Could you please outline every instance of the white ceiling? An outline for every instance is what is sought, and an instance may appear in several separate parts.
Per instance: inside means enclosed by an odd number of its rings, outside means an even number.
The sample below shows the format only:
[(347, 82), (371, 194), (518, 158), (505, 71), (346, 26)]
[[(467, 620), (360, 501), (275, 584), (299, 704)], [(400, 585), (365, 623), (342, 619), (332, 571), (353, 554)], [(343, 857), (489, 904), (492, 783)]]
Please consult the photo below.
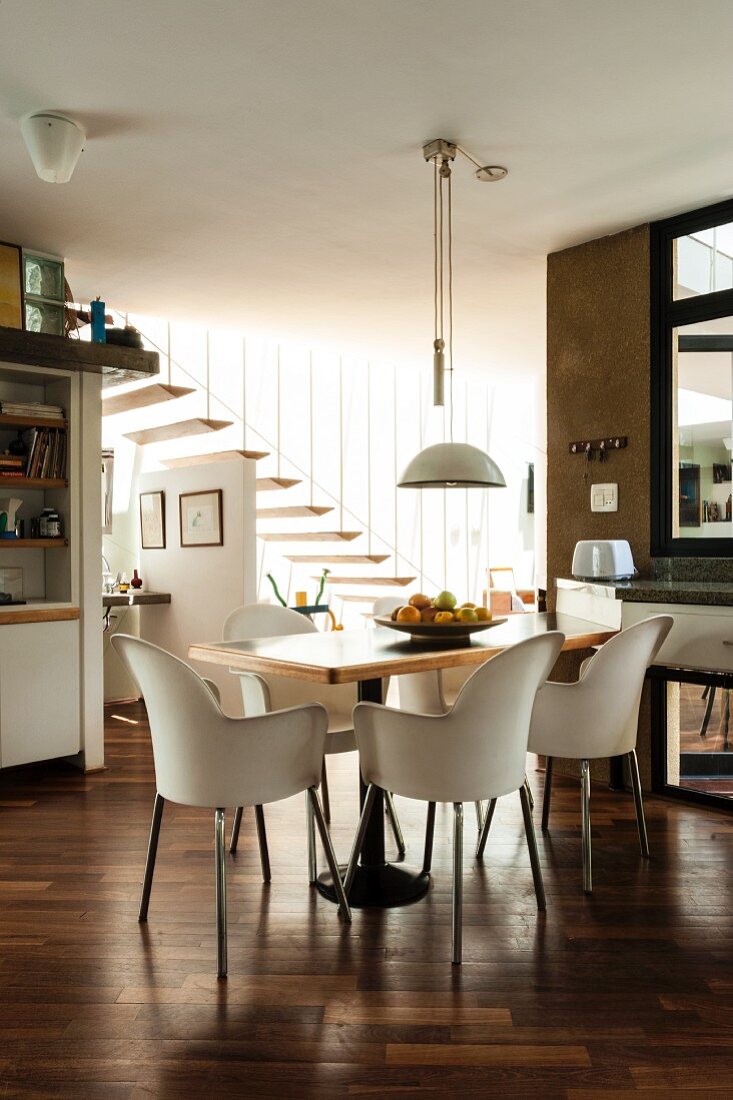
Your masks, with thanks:
[[(318, 0), (32, 0), (0, 0), (0, 238), (66, 255), (73, 291), (131, 311), (224, 323), (355, 348), (401, 362), (431, 358), (431, 173), (420, 157), (420, 143), (437, 135), (457, 140), (481, 160), (510, 167), (507, 181), (479, 185), (464, 162), (455, 169), (457, 351), (466, 366), (516, 371), (540, 368), (544, 357), (544, 256), (555, 249), (733, 194), (733, 68), (730, 64), (733, 6), (728, 0)], [(21, 115), (44, 107), (65, 111), (86, 125), (88, 145), (71, 184), (53, 187), (36, 179), (17, 126)]]

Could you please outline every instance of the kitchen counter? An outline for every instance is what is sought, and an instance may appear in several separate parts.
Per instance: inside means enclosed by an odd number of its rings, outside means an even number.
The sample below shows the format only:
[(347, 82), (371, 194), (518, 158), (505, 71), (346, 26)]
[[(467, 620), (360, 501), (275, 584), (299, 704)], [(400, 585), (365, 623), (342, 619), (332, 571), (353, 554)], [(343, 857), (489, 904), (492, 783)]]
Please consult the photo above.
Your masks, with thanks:
[(126, 593), (115, 592), (102, 594), (102, 604), (104, 608), (127, 606), (137, 606), (155, 604), (171, 604), (171, 594), (141, 590), (130, 590)]
[(628, 602), (701, 605), (712, 606), (733, 606), (733, 581), (647, 578), (619, 581), (582, 581), (567, 579), (557, 579), (558, 588), (582, 591), (592, 596)]

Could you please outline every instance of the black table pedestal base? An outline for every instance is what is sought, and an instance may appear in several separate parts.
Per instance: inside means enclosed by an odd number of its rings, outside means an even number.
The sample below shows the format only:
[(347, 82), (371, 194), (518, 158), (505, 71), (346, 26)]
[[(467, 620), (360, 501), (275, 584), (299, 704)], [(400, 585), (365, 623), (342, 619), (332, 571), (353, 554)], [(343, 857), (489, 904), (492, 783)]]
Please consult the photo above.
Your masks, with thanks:
[[(386, 908), (404, 905), (416, 900), (425, 894), (430, 884), (430, 874), (422, 871), (411, 871), (403, 867), (386, 863), (378, 867), (370, 867), (358, 866), (348, 898), (350, 906), (355, 908), (370, 907), (379, 907)], [(319, 892), (334, 904), (337, 900), (330, 873), (325, 872), (318, 876), (315, 885)], [(346, 867), (339, 868), (345, 875)]]

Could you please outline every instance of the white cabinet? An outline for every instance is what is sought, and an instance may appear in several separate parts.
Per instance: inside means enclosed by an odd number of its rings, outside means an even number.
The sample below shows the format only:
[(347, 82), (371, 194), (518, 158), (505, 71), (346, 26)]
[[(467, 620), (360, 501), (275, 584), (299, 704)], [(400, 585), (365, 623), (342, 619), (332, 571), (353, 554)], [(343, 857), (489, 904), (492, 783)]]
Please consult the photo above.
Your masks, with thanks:
[(622, 621), (624, 628), (653, 614), (668, 614), (673, 616), (674, 624), (655, 660), (654, 664), (708, 671), (733, 672), (733, 607), (646, 603), (624, 603)]
[(79, 678), (80, 624), (78, 620), (67, 621), (0, 625), (0, 767), (6, 767), (78, 753), (81, 747), (80, 720), (80, 682)]

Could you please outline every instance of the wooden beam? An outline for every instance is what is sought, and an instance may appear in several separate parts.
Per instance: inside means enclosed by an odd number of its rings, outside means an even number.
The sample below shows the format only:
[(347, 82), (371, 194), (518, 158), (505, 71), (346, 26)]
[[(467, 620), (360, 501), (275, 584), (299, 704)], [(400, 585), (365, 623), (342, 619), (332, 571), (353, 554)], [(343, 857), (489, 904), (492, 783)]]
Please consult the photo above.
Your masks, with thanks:
[(159, 353), (124, 346), (86, 342), (49, 334), (28, 332), (0, 326), (0, 362), (92, 373), (103, 375), (103, 385), (139, 380), (159, 374)]

